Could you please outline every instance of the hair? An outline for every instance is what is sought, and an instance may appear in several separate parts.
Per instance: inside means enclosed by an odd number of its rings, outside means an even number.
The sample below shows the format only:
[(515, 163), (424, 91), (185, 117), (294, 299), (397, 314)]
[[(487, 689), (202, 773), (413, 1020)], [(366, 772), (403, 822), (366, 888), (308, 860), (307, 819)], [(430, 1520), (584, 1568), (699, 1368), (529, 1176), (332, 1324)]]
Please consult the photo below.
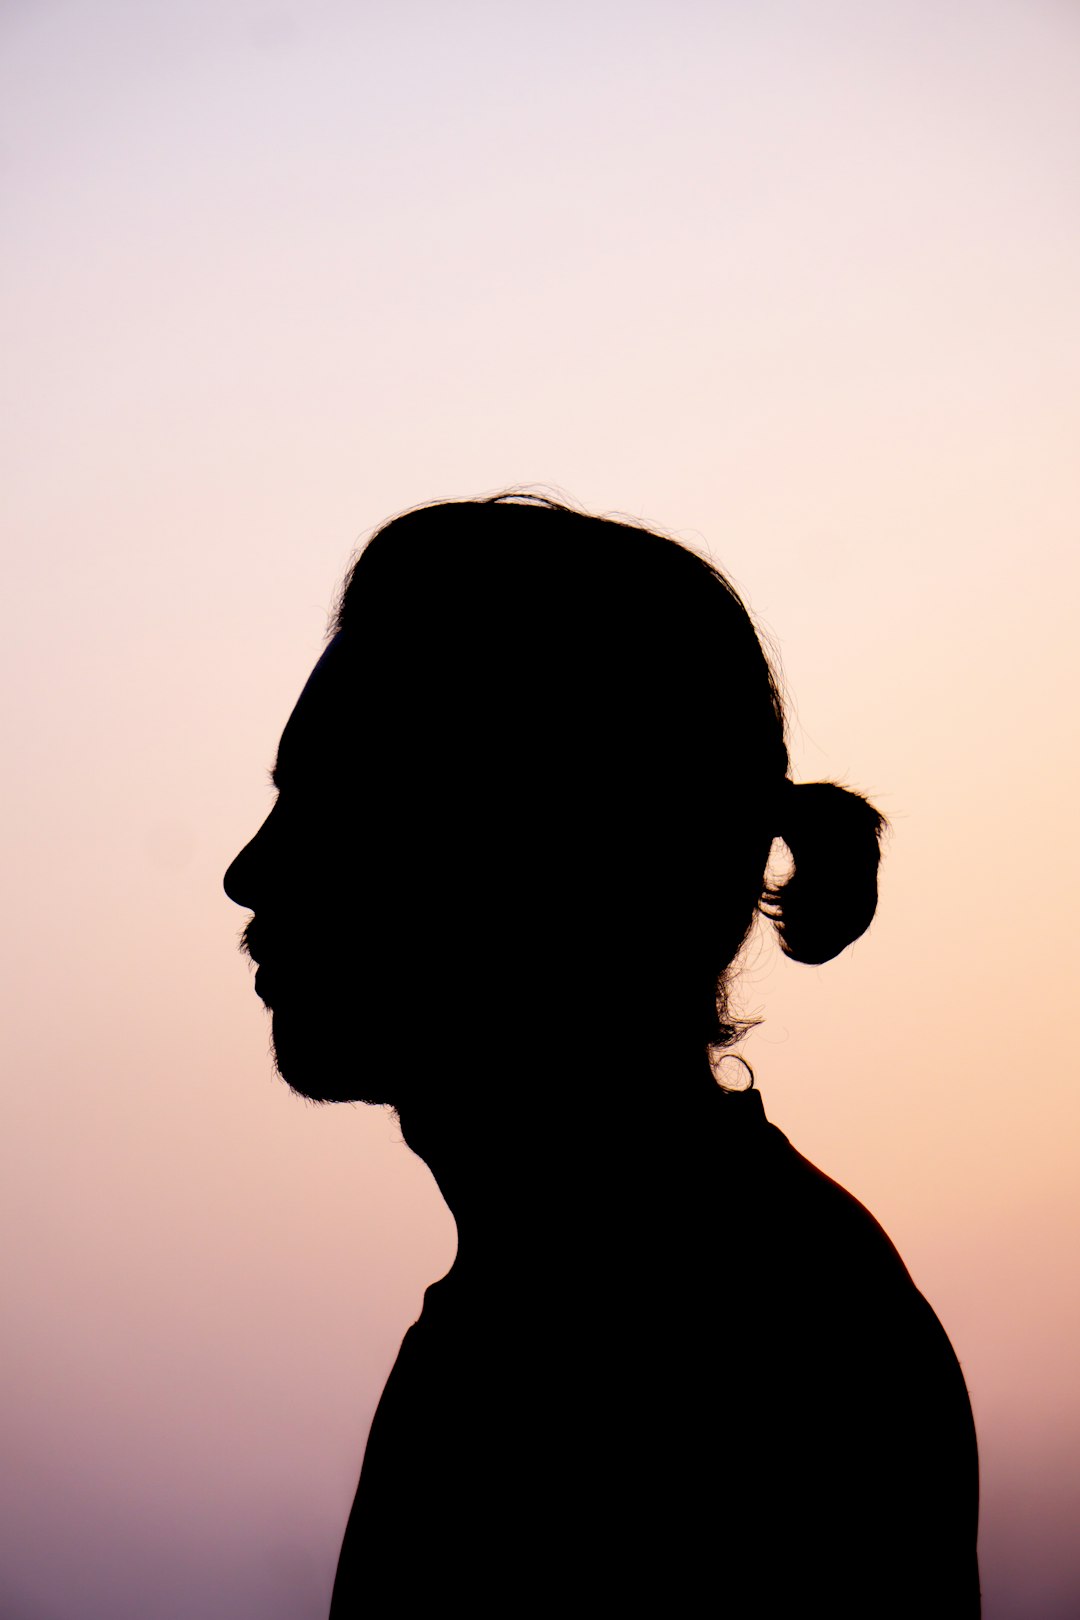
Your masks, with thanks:
[[(587, 515), (547, 498), (507, 493), (480, 500), (435, 503), (408, 511), (375, 531), (347, 575), (331, 628), (352, 648), (365, 689), (375, 688), (380, 701), (364, 706), (363, 745), (380, 765), (436, 803), (438, 824), (473, 883), (483, 871), (523, 873), (530, 902), (547, 916), (545, 940), (566, 978), (603, 976), (604, 962), (589, 952), (593, 921), (603, 919), (600, 956), (618, 946), (610, 991), (633, 1005), (635, 1018), (656, 1001), (678, 1016), (704, 1050), (728, 1047), (754, 1022), (733, 1018), (728, 1005), (732, 966), (759, 910), (775, 924), (784, 953), (804, 963), (827, 962), (866, 930), (875, 912), (882, 815), (862, 797), (834, 783), (791, 784), (781, 688), (738, 591), (713, 564), (677, 541), (631, 522)], [(766, 887), (766, 867), (775, 837), (786, 843), (795, 867), (785, 883)]]

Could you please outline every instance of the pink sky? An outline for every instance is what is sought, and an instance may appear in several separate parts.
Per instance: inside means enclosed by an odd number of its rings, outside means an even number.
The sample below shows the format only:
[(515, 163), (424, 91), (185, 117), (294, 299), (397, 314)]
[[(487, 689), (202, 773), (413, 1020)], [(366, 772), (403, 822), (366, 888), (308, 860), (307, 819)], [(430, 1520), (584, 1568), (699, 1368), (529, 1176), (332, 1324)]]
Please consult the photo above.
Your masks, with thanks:
[(846, 957), (822, 969), (795, 968), (763, 940), (750, 948), (741, 1005), (766, 1017), (747, 1045), (771, 1119), (879, 1216), (952, 1336), (970, 1385), (983, 1457), (982, 1561), (988, 1620), (1065, 1620), (1080, 1611), (1080, 1314), (1076, 1284), (1080, 1116), (1071, 1014), (1076, 982), (1076, 684), (1080, 13), (1058, 0), (842, 0), (385, 3), (50, 3), (0, 17), (4, 175), (5, 704), (4, 1209), (4, 1620), (317, 1620), (324, 1612), (369, 1418), (403, 1330), (453, 1253), (454, 1229), (428, 1175), (377, 1111), (308, 1109), (272, 1078), (266, 1025), (235, 943), (243, 918), (221, 893), (220, 874), (265, 813), (276, 736), (319, 648), (335, 587), (359, 539), (394, 510), (433, 497), (545, 482), (594, 510), (630, 512), (710, 551), (735, 578), (778, 649), (791, 693), (796, 775), (851, 781), (892, 819), (879, 921)]

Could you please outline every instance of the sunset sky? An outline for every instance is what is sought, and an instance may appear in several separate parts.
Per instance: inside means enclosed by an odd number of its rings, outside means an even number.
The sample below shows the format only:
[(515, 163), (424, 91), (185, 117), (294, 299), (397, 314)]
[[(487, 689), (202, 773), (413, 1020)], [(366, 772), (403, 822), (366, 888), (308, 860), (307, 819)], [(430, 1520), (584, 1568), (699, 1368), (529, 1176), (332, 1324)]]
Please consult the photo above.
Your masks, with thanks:
[[(1069, 0), (333, 0), (9, 0), (0, 10), (4, 446), (3, 747), (4, 1312), (0, 1612), (4, 1620), (323, 1620), (370, 1417), (404, 1330), (454, 1253), (454, 1227), (430, 1176), (380, 1110), (305, 1106), (277, 1079), (221, 874), (266, 813), (276, 738), (320, 648), (341, 574), (370, 528), (418, 501), (531, 485), (657, 525), (715, 558), (738, 584), (783, 667), (797, 779), (840, 779), (871, 795), (891, 821), (878, 920), (856, 947), (821, 969), (786, 962), (764, 932), (749, 945), (738, 1005), (765, 1018), (746, 1045), (770, 1119), (879, 1217), (952, 1337), (971, 1391), (983, 1463), (982, 1561), (986, 1620), (1073, 1620), (1080, 1611), (1079, 1074), (1075, 1055), (1080, 535), (1080, 10)], [(692, 831), (710, 834), (706, 782)]]

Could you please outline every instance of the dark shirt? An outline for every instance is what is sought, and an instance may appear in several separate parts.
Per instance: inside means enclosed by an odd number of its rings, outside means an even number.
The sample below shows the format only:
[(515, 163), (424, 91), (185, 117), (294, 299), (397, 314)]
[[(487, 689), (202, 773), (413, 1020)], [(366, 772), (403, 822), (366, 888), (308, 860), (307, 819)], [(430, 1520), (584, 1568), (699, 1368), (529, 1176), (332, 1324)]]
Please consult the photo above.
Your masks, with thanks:
[(758, 1094), (718, 1092), (707, 1126), (685, 1141), (672, 1124), (670, 1159), (659, 1142), (636, 1209), (605, 1209), (603, 1175), (579, 1264), (546, 1280), (533, 1274), (476, 1283), (454, 1272), (427, 1290), (422, 1317), (407, 1333), (375, 1417), (339, 1565), (330, 1619), (447, 1611), (507, 1615), (548, 1604), (607, 1613), (786, 1615), (820, 1610), (831, 1617), (978, 1616), (976, 1441), (965, 1383), (948, 1338), (882, 1228), (855, 1199), (805, 1160), (765, 1117)]

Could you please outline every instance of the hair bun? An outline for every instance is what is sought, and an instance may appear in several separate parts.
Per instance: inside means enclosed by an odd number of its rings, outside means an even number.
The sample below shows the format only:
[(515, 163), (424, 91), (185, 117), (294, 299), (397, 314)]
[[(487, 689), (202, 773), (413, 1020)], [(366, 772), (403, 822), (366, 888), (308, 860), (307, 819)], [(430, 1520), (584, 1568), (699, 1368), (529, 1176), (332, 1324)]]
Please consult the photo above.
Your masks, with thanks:
[(863, 797), (833, 783), (796, 784), (786, 781), (780, 796), (776, 832), (789, 849), (795, 866), (791, 877), (779, 887), (766, 890), (759, 908), (776, 926), (784, 953), (795, 960), (816, 965), (831, 960), (866, 931), (876, 911), (880, 837), (887, 824), (884, 817)]

